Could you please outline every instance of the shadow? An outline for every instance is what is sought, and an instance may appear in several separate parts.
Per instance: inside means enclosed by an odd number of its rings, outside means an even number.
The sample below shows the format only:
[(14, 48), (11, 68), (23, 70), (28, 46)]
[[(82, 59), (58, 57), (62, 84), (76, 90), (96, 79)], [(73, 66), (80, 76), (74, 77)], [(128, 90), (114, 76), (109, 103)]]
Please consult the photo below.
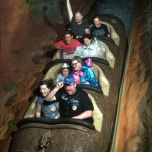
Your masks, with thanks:
[(56, 53), (56, 49), (55, 48), (53, 49), (52, 50), (45, 53), (45, 56), (52, 58), (55, 54)]
[(56, 29), (55, 25), (51, 23), (50, 19), (47, 17), (47, 13), (46, 12), (48, 9), (48, 7), (44, 5), (43, 8), (43, 16), (44, 22), (54, 30), (54, 32), (57, 32)]

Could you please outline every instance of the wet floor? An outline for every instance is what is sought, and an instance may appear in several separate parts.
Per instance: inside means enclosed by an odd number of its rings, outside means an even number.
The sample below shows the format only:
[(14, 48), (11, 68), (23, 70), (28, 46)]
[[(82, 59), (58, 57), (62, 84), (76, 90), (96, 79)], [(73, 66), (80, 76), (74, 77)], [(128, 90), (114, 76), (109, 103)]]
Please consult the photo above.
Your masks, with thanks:
[(126, 32), (126, 34), (128, 37), (131, 29), (131, 27), (134, 17), (135, 11), (137, 4), (137, 0), (105, 0), (101, 3), (102, 2), (98, 2), (98, 9), (97, 13), (100, 14), (111, 14), (115, 16), (116, 16), (121, 19), (125, 26)]

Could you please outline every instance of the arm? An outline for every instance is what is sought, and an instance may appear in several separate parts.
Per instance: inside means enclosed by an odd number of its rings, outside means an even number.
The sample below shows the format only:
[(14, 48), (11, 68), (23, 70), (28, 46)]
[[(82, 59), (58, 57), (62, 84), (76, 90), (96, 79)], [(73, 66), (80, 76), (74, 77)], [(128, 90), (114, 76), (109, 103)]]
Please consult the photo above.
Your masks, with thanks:
[(58, 49), (62, 49), (62, 41), (59, 41), (55, 43), (55, 48)]
[(70, 3), (70, 1), (68, 0), (66, 0), (66, 4), (68, 12), (69, 18), (70, 23), (71, 22), (73, 15), (72, 9)]
[(39, 104), (37, 104), (36, 111), (36, 117), (41, 117), (41, 105)]
[(58, 82), (56, 86), (53, 90), (49, 92), (47, 96), (45, 98), (46, 101), (51, 101), (49, 102), (56, 100), (55, 94), (56, 94), (58, 90), (64, 86), (63, 82)]
[(85, 119), (91, 117), (92, 117), (92, 111), (90, 109), (89, 111), (85, 111), (79, 115), (73, 117), (71, 118), (78, 119)]
[(111, 38), (110, 34), (108, 34), (107, 37)]

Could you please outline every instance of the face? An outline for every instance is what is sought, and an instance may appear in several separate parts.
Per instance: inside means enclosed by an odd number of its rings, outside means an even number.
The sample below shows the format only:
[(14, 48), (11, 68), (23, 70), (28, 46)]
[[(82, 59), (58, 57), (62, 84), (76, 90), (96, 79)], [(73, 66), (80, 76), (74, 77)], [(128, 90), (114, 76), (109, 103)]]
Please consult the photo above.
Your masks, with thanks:
[(84, 38), (83, 41), (85, 46), (87, 47), (91, 45), (92, 39)]
[(65, 43), (70, 44), (72, 42), (73, 38), (74, 37), (69, 34), (66, 34), (64, 37)]
[(80, 13), (76, 13), (75, 16), (75, 21), (77, 24), (81, 24), (82, 22), (83, 17)]
[(63, 70), (62, 68), (62, 74), (63, 76), (67, 76), (69, 72), (69, 69), (68, 68), (64, 68)]
[(81, 62), (80, 64), (77, 60), (73, 60), (75, 61), (72, 61), (71, 65), (74, 71), (77, 72), (75, 71), (80, 71), (82, 67)]
[(44, 97), (49, 93), (50, 89), (45, 85), (41, 85), (40, 88), (40, 92), (43, 97)]
[(68, 95), (73, 95), (76, 91), (76, 83), (73, 83), (69, 85), (64, 85), (65, 91), (66, 91)]
[(94, 20), (94, 24), (96, 27), (100, 27), (101, 25), (101, 20), (100, 22), (99, 18), (95, 18)]

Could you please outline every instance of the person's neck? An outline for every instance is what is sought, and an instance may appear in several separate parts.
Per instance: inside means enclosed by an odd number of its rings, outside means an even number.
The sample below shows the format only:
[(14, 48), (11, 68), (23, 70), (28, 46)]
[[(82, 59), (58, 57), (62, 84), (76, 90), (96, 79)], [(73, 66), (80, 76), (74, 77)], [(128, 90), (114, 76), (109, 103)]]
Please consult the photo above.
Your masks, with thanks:
[(82, 21), (76, 24), (80, 25), (82, 22)]
[(96, 27), (101, 27), (101, 25), (97, 25)]

